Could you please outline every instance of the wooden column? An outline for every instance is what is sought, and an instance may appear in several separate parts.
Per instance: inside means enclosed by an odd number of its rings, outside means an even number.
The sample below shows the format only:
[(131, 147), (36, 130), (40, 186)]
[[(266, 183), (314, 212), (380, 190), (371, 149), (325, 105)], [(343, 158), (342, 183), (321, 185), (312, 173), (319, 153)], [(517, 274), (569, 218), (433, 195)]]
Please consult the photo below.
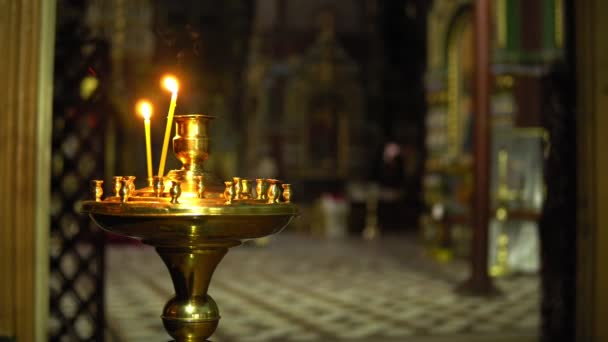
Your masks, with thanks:
[(608, 27), (606, 16), (608, 9), (608, 2), (604, 0), (572, 0), (575, 11), (575, 37), (576, 43), (574, 51), (576, 60), (577, 92), (576, 124), (577, 138), (577, 255), (576, 318), (577, 322), (576, 341), (608, 341), (608, 325), (606, 321), (608, 313), (608, 154), (606, 150), (608, 143), (608, 43), (604, 35)]
[(0, 139), (0, 185), (2, 199), (0, 203), (0, 337), (14, 337), (19, 341), (46, 341), (48, 306), (48, 269), (49, 265), (48, 242), (50, 226), (49, 200), (50, 196), (51, 112), (55, 0), (0, 0), (0, 40), (3, 44), (0, 50), (0, 106), (1, 110)]
[(490, 13), (489, 0), (476, 0), (474, 4), (475, 65), (474, 75), (475, 79), (474, 104), (474, 189), (472, 217), (473, 235), (471, 247), (471, 275), (467, 282), (460, 288), (463, 292), (475, 295), (488, 295), (496, 292), (488, 273), (488, 232), (489, 210), (490, 151), (491, 147), (490, 100), (491, 81), (490, 68)]

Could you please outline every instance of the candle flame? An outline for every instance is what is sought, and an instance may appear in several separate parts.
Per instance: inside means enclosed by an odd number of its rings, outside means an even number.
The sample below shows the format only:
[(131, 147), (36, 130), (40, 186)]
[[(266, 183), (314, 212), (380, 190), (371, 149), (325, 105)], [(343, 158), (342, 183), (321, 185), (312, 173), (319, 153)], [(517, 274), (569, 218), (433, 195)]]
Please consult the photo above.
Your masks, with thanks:
[(144, 119), (149, 120), (151, 115), (152, 115), (153, 109), (153, 108), (150, 102), (146, 100), (139, 100), (136, 106), (137, 110), (138, 113), (144, 117)]
[(162, 78), (162, 86), (171, 92), (174, 93), (178, 92), (179, 86), (177, 79), (173, 76), (172, 75), (168, 75)]

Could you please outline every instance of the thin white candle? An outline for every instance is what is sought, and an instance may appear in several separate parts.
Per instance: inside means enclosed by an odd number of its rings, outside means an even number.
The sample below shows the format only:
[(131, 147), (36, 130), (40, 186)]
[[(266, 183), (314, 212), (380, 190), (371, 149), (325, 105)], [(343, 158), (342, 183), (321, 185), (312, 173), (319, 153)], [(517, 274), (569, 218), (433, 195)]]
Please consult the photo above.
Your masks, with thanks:
[(176, 105), (178, 89), (179, 88), (178, 83), (176, 78), (172, 76), (167, 76), (163, 78), (162, 84), (165, 88), (171, 91), (172, 95), (168, 114), (166, 127), (163, 144), (158, 173), (158, 176), (161, 177), (164, 175), (164, 171), (169, 141), (174, 113)]

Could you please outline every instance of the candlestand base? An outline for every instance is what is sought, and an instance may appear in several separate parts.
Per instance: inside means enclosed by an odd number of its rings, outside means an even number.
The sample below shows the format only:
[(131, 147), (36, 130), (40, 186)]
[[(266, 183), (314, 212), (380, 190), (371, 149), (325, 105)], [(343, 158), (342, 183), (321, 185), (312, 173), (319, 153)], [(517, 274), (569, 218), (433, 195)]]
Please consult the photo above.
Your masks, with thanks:
[(206, 341), (214, 332), (218, 325), (220, 317), (219, 309), (215, 301), (207, 293), (212, 274), (219, 263), (227, 252), (229, 247), (240, 244), (240, 241), (225, 241), (212, 243), (191, 247), (157, 247), (157, 251), (167, 267), (171, 276), (175, 290), (175, 296), (168, 301), (164, 308), (161, 316), (165, 329), (177, 342), (188, 341)]

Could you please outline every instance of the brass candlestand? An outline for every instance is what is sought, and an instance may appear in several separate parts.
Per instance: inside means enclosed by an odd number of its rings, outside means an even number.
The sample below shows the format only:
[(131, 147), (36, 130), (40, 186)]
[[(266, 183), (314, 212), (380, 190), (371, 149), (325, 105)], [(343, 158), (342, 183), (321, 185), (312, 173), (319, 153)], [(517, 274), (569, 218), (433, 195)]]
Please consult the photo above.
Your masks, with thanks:
[[(230, 188), (225, 188), (210, 175), (203, 171), (203, 164), (209, 154), (208, 126), (213, 117), (199, 114), (175, 115), (176, 134), (173, 140), (173, 151), (183, 164), (182, 170), (171, 170), (165, 178), (154, 177), (150, 186), (140, 189), (134, 187), (134, 177), (116, 177), (113, 186), (114, 193), (102, 198), (102, 181), (92, 181), (93, 200), (83, 202), (82, 208), (100, 227), (113, 233), (139, 239), (143, 242), (154, 247), (168, 268), (175, 290), (175, 296), (166, 303), (161, 315), (166, 331), (177, 341), (203, 341), (212, 335), (217, 327), (220, 317), (218, 306), (207, 292), (213, 272), (230, 247), (238, 246), (243, 240), (263, 237), (281, 231), (298, 213), (297, 207), (289, 202), (293, 195), (290, 189), (286, 200), (275, 191), (271, 194), (273, 201), (265, 200), (271, 196), (244, 196), (234, 191), (235, 184), (230, 181)], [(272, 184), (277, 184), (277, 180), (271, 180)], [(238, 188), (242, 190), (242, 184), (237, 184)]]

